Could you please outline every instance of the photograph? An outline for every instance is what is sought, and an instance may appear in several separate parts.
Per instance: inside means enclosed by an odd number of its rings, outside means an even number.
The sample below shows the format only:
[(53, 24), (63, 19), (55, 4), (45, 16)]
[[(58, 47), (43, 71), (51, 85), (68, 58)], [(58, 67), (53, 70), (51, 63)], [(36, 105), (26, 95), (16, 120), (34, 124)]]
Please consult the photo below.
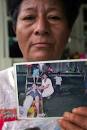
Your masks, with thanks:
[(64, 112), (65, 111), (69, 111), (71, 112), (73, 108), (83, 106), (87, 106), (87, 61), (85, 60), (79, 61), (81, 60), (72, 60), (70, 61), (53, 61), (35, 62), (31, 63), (33, 62), (18, 63), (14, 64), (15, 76), (16, 91), (17, 103), (17, 114), (19, 119), (24, 119), (40, 117), (41, 118), (52, 117), (56, 118), (57, 117), (61, 117)]
[(3, 128), (3, 130), (61, 130), (58, 122), (56, 121), (58, 120), (54, 120), (50, 119), (52, 120), (45, 119), (43, 120), (39, 119), (37, 120), (22, 120), (16, 121), (6, 122)]

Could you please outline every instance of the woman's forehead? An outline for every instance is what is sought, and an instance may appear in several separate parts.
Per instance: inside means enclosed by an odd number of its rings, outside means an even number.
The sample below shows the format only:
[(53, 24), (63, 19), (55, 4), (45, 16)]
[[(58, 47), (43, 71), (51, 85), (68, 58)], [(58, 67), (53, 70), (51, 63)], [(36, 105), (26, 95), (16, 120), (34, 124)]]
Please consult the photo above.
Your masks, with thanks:
[(42, 7), (49, 8), (55, 8), (53, 7), (58, 8), (62, 7), (61, 6), (61, 0), (23, 0), (22, 2), (22, 6), (24, 9), (29, 8), (35, 8), (40, 7), (38, 8)]

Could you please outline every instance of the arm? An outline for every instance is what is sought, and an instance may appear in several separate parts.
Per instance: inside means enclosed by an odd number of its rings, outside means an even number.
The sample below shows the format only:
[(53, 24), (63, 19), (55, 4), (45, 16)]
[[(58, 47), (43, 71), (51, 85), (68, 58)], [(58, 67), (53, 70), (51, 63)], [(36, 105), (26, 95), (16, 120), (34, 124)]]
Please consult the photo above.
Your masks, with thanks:
[(42, 85), (38, 88), (41, 90), (43, 90), (49, 87), (49, 84), (45, 86)]

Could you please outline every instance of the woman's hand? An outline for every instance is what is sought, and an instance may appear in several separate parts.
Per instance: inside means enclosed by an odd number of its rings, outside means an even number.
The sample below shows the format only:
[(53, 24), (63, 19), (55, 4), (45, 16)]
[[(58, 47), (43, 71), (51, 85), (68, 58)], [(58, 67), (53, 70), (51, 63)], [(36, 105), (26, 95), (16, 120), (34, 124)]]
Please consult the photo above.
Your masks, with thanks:
[(87, 107), (78, 107), (80, 108), (76, 108), (72, 110), (72, 113), (68, 112), (65, 112), (62, 119), (58, 121), (62, 129), (63, 130), (87, 130)]

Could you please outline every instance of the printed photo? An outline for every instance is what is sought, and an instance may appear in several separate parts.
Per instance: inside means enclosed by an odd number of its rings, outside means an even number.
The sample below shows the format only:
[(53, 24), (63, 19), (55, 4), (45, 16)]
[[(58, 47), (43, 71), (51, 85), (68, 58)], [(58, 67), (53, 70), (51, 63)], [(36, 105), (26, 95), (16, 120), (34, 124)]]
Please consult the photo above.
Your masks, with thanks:
[(60, 125), (59, 127), (58, 121), (54, 119), (48, 120), (49, 119), (45, 119), (43, 120), (39, 119), (37, 120), (22, 120), (16, 121), (6, 122), (3, 128), (3, 130), (61, 130)]
[(38, 117), (42, 118), (47, 117), (61, 117), (64, 112), (67, 111), (72, 111), (73, 108), (83, 106), (87, 106), (87, 61), (79, 61), (73, 60), (71, 61), (57, 61), (32, 63), (22, 63), (16, 64), (14, 65), (15, 71), (15, 80), (16, 86), (17, 104), (18, 104), (17, 108), (18, 117), (19, 119), (34, 118)]

